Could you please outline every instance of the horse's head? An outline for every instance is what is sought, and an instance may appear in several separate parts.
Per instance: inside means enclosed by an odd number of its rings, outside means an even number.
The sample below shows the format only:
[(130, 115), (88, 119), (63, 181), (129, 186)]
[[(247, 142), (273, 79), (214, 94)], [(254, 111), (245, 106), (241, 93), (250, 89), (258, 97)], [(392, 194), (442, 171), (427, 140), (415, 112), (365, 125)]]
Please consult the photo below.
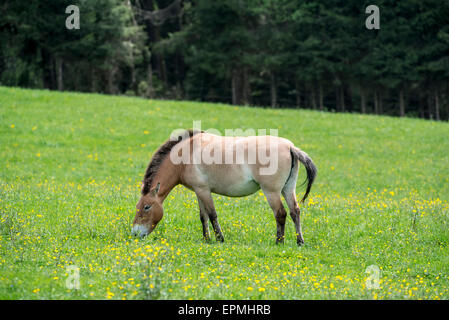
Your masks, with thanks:
[(163, 210), (162, 205), (158, 197), (158, 193), (160, 186), (159, 182), (156, 187), (151, 190), (146, 194), (142, 196), (136, 206), (136, 215), (133, 222), (132, 234), (137, 235), (143, 237), (151, 233), (162, 218), (163, 216)]

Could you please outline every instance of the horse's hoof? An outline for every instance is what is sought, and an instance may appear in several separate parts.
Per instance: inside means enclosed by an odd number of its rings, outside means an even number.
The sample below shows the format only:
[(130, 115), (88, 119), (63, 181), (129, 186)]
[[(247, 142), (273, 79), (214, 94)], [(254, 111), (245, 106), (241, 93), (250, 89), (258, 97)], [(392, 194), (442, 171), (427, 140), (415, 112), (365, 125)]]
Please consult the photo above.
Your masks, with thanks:
[(304, 244), (304, 240), (298, 240), (297, 243), (298, 246), (302, 246)]
[(216, 240), (219, 242), (224, 242), (224, 238), (221, 234), (220, 236), (217, 236)]

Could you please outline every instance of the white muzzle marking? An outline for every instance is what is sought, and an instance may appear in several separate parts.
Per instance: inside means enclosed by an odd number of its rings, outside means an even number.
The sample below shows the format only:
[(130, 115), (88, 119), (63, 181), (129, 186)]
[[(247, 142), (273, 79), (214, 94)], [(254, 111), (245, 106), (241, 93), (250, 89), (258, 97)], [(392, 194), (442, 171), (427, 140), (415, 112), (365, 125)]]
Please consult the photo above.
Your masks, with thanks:
[(131, 231), (133, 235), (136, 235), (142, 237), (147, 236), (149, 232), (148, 228), (143, 225), (142, 225), (137, 224), (133, 226), (132, 231)]

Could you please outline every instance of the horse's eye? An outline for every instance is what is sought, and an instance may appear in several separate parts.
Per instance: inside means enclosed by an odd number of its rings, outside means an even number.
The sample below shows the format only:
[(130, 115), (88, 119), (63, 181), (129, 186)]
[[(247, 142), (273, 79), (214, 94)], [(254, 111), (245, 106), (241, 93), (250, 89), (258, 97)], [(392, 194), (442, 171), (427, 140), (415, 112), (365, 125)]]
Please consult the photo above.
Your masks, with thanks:
[(145, 205), (144, 209), (145, 211), (149, 211), (151, 207), (151, 206), (147, 204), (148, 205)]

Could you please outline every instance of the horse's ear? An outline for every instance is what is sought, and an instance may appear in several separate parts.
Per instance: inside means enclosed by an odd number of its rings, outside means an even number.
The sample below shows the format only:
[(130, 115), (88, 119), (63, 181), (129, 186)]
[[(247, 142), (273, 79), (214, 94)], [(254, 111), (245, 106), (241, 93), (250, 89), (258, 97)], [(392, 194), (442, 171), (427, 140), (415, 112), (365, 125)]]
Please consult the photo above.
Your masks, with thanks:
[(141, 191), (142, 193), (145, 185), (143, 180), (141, 183)]
[(160, 188), (160, 183), (158, 182), (155, 188), (151, 191), (151, 195), (154, 196), (156, 196)]

